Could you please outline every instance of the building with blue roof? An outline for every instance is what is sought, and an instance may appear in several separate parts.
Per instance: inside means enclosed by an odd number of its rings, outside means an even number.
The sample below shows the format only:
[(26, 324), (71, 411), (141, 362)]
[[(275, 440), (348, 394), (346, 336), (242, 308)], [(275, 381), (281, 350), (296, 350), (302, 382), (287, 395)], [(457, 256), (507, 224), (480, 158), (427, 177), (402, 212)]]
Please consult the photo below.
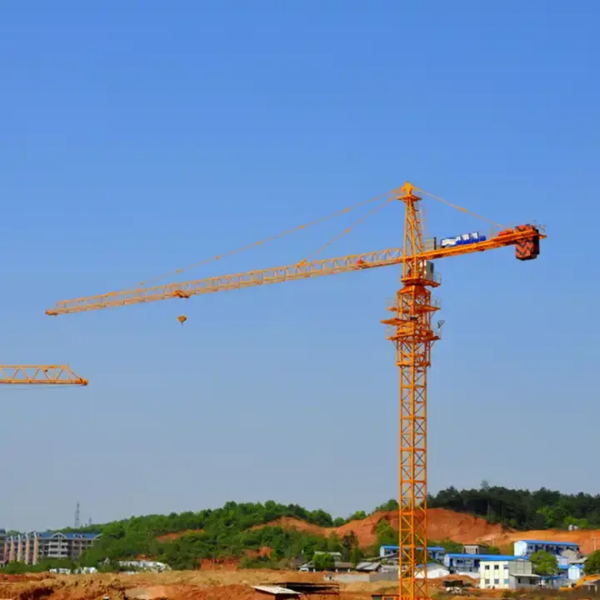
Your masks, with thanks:
[(514, 561), (522, 558), (512, 555), (476, 554), (448, 553), (444, 555), (443, 564), (449, 569), (450, 573), (468, 574), (474, 577), (479, 577), (480, 569), (480, 565), (482, 561)]
[[(445, 549), (441, 547), (428, 546), (427, 550), (428, 558), (437, 561), (442, 561), (445, 554)], [(380, 557), (383, 558), (391, 556), (397, 555), (399, 551), (399, 545), (382, 545), (380, 548)], [(422, 551), (422, 547), (418, 547), (416, 551)]]
[(514, 543), (514, 552), (515, 556), (528, 557), (539, 551), (544, 551), (557, 556), (561, 555), (565, 551), (570, 550), (578, 554), (580, 553), (580, 548), (579, 544), (572, 542), (542, 541), (543, 540), (519, 540)]

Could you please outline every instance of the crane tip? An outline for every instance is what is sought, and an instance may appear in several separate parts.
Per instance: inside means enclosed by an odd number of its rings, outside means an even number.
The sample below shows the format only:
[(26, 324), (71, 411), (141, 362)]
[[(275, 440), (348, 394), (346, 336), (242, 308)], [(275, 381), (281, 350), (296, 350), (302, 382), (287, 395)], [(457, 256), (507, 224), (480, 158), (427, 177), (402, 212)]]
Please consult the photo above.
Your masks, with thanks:
[(406, 195), (411, 195), (415, 187), (414, 185), (407, 181), (406, 181), (402, 187), (401, 188), (401, 192), (405, 194)]

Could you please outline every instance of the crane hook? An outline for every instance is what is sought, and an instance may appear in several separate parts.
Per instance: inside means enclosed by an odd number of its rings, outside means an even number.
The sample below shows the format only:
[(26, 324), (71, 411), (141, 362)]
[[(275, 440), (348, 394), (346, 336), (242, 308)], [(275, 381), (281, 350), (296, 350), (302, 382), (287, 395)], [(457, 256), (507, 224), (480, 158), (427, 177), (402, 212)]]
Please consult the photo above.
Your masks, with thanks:
[(185, 315), (181, 315), (177, 318), (182, 326), (187, 319), (187, 317)]

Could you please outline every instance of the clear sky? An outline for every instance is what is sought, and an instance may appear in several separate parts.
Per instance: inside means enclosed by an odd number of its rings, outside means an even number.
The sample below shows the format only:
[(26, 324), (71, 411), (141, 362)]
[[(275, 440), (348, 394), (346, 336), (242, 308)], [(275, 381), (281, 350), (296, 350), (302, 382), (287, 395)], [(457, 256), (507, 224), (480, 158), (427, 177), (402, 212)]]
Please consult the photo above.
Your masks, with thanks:
[[(445, 338), (435, 348), (430, 379), (430, 487), (476, 486), (484, 479), (499, 485), (600, 493), (595, 457), (600, 453), (597, 373), (599, 324), (594, 308), (600, 296), (597, 273), (600, 88), (598, 77), (600, 4), (597, 0), (427, 1), (290, 0), (39, 2), (5, 0), (0, 7), (0, 194), (2, 205), (2, 363), (68, 363), (91, 382), (88, 388), (0, 389), (1, 526), (20, 529), (70, 526), (78, 500), (85, 520), (101, 521), (133, 515), (215, 507), (228, 500), (295, 502), (344, 516), (397, 496), (397, 376), (392, 345), (384, 339), (385, 304), (398, 287), (398, 270), (392, 268), (197, 298), (52, 318), (43, 312), (58, 300), (123, 288), (268, 236), (395, 188), (407, 181), (504, 224), (536, 220), (547, 225), (549, 237), (538, 260), (520, 264), (510, 249), (439, 262)], [(361, 216), (356, 213), (183, 275), (189, 279), (298, 261)], [(393, 204), (325, 252), (332, 256), (402, 245), (402, 209)], [(488, 226), (442, 205), (428, 203), (429, 233), (445, 236)]]

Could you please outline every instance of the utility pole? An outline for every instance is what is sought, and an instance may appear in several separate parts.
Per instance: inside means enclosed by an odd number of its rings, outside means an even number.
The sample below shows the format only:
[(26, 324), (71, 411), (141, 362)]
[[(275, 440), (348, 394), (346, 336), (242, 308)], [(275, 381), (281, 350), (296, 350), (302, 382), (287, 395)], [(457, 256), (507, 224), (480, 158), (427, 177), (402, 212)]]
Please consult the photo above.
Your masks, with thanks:
[(80, 504), (78, 501), (76, 507), (74, 525), (76, 529), (80, 529)]

